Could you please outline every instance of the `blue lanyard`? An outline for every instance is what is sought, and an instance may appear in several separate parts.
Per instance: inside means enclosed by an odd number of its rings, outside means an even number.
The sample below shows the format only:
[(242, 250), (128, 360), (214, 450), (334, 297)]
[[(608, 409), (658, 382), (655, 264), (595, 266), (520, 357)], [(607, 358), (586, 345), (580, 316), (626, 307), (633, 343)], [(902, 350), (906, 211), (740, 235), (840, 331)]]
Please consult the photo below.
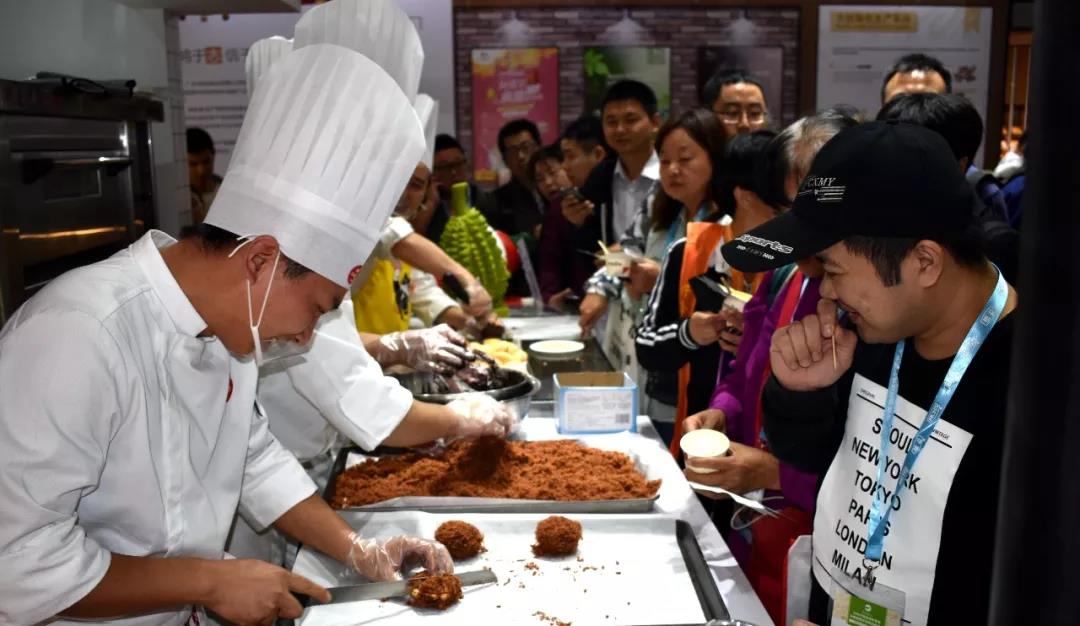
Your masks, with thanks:
[[(865, 554), (867, 560), (874, 563), (879, 562), (883, 552), (884, 535), (894, 508), (893, 502), (899, 502), (899, 494), (904, 488), (909, 475), (952, 397), (960, 381), (983, 343), (1000, 317), (1008, 299), (1008, 285), (999, 271), (996, 287), (975, 323), (968, 332), (952, 362), (925, 418), (910, 446), (903, 464), (890, 503), (875, 494), (868, 522), (869, 537)], [(896, 344), (885, 405), (880, 444), (880, 455), (877, 474), (877, 485), (883, 485), (885, 475), (887, 452), (890, 445), (889, 438), (894, 420), (898, 395), (899, 373), (905, 346), (905, 339)]]
[[(667, 233), (664, 251), (669, 250), (674, 241), (676, 232), (679, 226), (683, 224), (688, 210), (684, 211), (680, 211), (676, 220), (669, 228)], [(708, 205), (704, 203), (698, 210), (694, 217), (694, 221), (701, 221), (707, 213)]]

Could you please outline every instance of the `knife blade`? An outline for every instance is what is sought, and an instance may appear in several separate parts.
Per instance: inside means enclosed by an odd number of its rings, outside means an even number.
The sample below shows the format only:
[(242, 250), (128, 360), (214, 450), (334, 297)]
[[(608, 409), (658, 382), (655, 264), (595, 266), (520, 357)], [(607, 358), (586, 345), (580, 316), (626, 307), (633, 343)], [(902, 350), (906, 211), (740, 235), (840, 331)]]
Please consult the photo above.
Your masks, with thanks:
[[(408, 581), (390, 581), (343, 586), (328, 588), (331, 598), (329, 604), (333, 604), (396, 597), (403, 597), (408, 595)], [(463, 587), (497, 582), (497, 577), (491, 570), (486, 569), (457, 574)]]

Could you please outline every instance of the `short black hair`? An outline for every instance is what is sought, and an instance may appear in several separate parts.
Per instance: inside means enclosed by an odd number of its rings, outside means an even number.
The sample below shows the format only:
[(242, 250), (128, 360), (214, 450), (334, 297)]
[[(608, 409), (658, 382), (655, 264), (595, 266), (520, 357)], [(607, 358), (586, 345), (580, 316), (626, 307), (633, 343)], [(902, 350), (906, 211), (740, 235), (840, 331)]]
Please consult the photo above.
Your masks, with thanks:
[(880, 121), (895, 120), (922, 126), (936, 132), (945, 138), (957, 160), (967, 157), (969, 163), (973, 162), (983, 137), (983, 122), (976, 109), (968, 99), (958, 94), (938, 94), (921, 92), (900, 95), (886, 103), (875, 118)]
[(962, 266), (977, 270), (987, 263), (985, 252), (985, 238), (982, 226), (977, 223), (973, 223), (964, 230), (957, 234), (948, 237), (908, 238), (853, 236), (844, 240), (845, 246), (851, 254), (868, 259), (885, 286), (895, 286), (901, 283), (900, 267), (902, 262), (920, 241), (929, 239), (939, 244)]
[(942, 77), (947, 93), (952, 93), (952, 74), (941, 61), (934, 57), (921, 53), (910, 53), (899, 58), (883, 79), (881, 89), (881, 98), (884, 102), (886, 87), (889, 81), (897, 74), (919, 71), (927, 72), (934, 71)]
[(744, 70), (738, 69), (721, 73), (717, 73), (708, 80), (702, 92), (703, 106), (711, 109), (721, 94), (723, 87), (734, 84), (743, 83), (754, 85), (761, 91), (763, 99), (765, 96), (765, 90), (760, 81), (750, 73)]
[[(227, 251), (231, 251), (240, 244), (239, 236), (225, 229), (203, 222), (185, 230), (184, 238), (196, 238), (204, 251), (208, 253), (223, 253)], [(284, 274), (286, 278), (293, 279), (299, 278), (311, 272), (312, 270), (282, 254), (281, 258), (286, 264)]]
[(606, 92), (600, 107), (601, 114), (608, 103), (631, 100), (638, 102), (650, 118), (658, 112), (658, 102), (655, 93), (649, 86), (642, 82), (629, 79), (625, 79), (612, 84)]
[(540, 148), (531, 156), (526, 168), (527, 175), (534, 185), (536, 184), (536, 176), (535, 172), (538, 164), (543, 161), (555, 161), (562, 163), (564, 157), (560, 146), (557, 142)]
[(611, 150), (607, 143), (604, 135), (602, 121), (596, 115), (584, 115), (567, 126), (560, 138), (576, 142), (585, 150), (591, 150), (597, 146), (601, 146), (610, 155)]
[(758, 130), (750, 133), (739, 134), (727, 142), (724, 153), (723, 167), (720, 173), (720, 193), (717, 202), (719, 209), (725, 214), (734, 216), (735, 206), (734, 189), (738, 187), (760, 195), (760, 178), (758, 174), (766, 148), (777, 134), (772, 130)]
[(449, 134), (438, 134), (435, 138), (434, 148), (433, 152), (436, 153), (450, 149), (456, 149), (464, 153), (464, 149), (458, 140)]
[(524, 132), (528, 132), (537, 144), (541, 143), (540, 133), (537, 125), (527, 118), (520, 118), (511, 121), (502, 126), (499, 131), (497, 139), (500, 152), (505, 158), (506, 151), (505, 140), (509, 137)]
[(213, 141), (210, 135), (203, 129), (196, 127), (189, 127), (186, 131), (186, 149), (188, 153), (197, 153), (206, 151), (215, 152)]

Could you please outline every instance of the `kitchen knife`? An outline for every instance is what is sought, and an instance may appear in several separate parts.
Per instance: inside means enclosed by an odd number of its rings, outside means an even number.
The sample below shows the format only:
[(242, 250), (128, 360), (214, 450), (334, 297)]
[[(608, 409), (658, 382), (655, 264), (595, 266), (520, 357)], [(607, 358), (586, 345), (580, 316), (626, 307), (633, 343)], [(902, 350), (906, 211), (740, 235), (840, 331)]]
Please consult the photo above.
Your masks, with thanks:
[[(389, 581), (327, 588), (331, 595), (331, 600), (328, 604), (332, 604), (398, 597), (406, 597), (408, 593), (408, 581)], [(497, 578), (491, 570), (486, 569), (457, 574), (463, 587), (497, 582)], [(318, 605), (318, 602), (312, 602), (307, 596), (301, 596), (305, 601), (304, 606)]]

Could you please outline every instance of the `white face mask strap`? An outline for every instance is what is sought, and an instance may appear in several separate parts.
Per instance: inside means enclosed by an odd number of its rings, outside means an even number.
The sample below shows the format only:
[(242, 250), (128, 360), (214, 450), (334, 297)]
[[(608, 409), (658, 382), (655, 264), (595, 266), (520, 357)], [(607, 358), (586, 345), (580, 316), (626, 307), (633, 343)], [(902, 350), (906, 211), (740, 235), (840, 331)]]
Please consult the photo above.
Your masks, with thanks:
[[(263, 315), (268, 302), (268, 298), (273, 282), (280, 257), (280, 253), (279, 251), (272, 266), (271, 276), (264, 294), (264, 298), (262, 302), (258, 319), (253, 322), (256, 327), (260, 326)], [(249, 317), (251, 314), (251, 299), (250, 295), (251, 285), (250, 281), (247, 281), (248, 291)]]
[[(261, 320), (268, 302), (268, 298), (280, 257), (280, 250), (276, 255), (271, 272), (271, 277), (266, 290), (261, 306), (259, 315), (256, 321), (254, 317), (252, 305), (252, 286), (250, 280), (246, 281), (248, 311), (252, 326), (256, 328), (261, 325)], [(232, 258), (239, 250), (256, 238), (256, 235), (244, 235), (237, 238), (242, 242), (238, 245), (229, 253), (228, 258)]]
[(256, 238), (252, 235), (243, 235), (236, 239), (242, 242), (238, 245), (229, 253), (228, 258), (232, 258), (239, 250)]

